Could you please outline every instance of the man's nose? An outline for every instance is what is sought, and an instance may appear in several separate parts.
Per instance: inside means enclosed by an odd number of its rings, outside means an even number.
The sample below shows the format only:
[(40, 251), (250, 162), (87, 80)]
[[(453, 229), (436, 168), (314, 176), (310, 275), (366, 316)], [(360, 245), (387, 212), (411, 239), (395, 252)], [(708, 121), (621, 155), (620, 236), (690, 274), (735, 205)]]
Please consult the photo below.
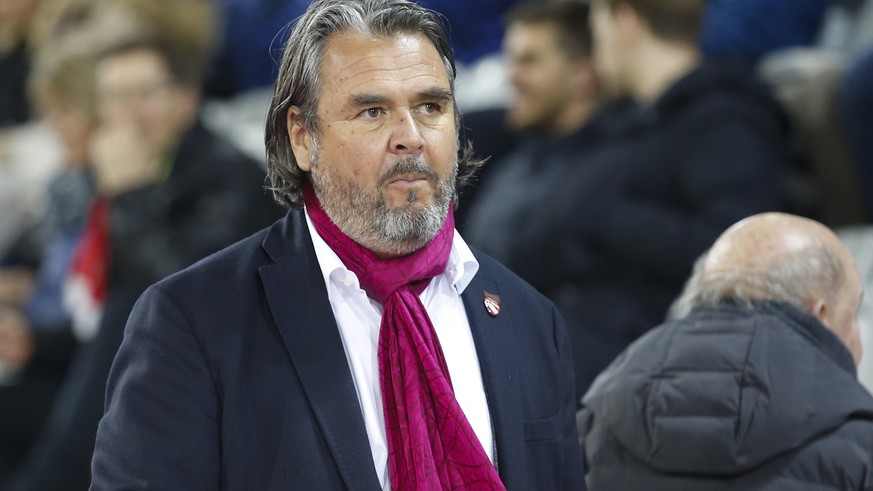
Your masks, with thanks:
[(420, 131), (419, 124), (416, 120), (411, 112), (406, 112), (398, 115), (397, 119), (394, 124), (390, 145), (392, 152), (408, 154), (420, 154), (424, 145), (424, 140)]

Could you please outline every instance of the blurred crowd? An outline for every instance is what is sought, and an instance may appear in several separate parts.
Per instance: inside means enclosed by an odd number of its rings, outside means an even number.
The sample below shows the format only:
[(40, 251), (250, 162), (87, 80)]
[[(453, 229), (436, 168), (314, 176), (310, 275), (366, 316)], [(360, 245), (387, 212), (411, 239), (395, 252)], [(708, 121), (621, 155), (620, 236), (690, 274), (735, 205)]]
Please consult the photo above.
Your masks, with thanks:
[[(272, 223), (282, 212), (265, 190), (263, 166), (206, 128), (200, 118), (203, 89), (220, 36), (216, 5), (204, 1), (80, 0), (16, 1), (3, 18), (9, 43), (5, 61), (16, 70), (2, 70), (3, 78), (18, 74), (18, 80), (4, 80), (3, 102), (12, 101), (2, 119), (9, 126), (2, 143), (15, 150), (4, 156), (4, 219), (8, 221), (0, 280), (0, 359), (5, 380), (0, 389), (0, 473), (7, 489), (84, 489), (88, 487), (90, 461), (97, 424), (102, 414), (106, 377), (123, 335), (127, 315), (146, 286)], [(16, 173), (41, 175), (24, 180)], [(55, 148), (49, 160), (44, 147)], [(33, 170), (44, 157), (44, 169)]]
[[(471, 188), (460, 193), (457, 227), (470, 244), (497, 258), (552, 300), (566, 319), (576, 359), (577, 394), (580, 398), (612, 359), (647, 330), (663, 321), (698, 258), (727, 227), (745, 217), (765, 211), (785, 211), (812, 218), (852, 236), (857, 251), (873, 250), (873, 237), (866, 228), (873, 220), (873, 34), (873, 0), (637, 0), (633, 13), (609, 6), (610, 1), (421, 0), (446, 18), (458, 63), (457, 95), (464, 135), (489, 162)], [(0, 490), (87, 489), (95, 429), (102, 414), (106, 378), (132, 305), (148, 285), (274, 222), (283, 212), (264, 187), (263, 122), (287, 25), (307, 8), (307, 0), (0, 0)], [(858, 260), (867, 281), (873, 283), (873, 258)]]

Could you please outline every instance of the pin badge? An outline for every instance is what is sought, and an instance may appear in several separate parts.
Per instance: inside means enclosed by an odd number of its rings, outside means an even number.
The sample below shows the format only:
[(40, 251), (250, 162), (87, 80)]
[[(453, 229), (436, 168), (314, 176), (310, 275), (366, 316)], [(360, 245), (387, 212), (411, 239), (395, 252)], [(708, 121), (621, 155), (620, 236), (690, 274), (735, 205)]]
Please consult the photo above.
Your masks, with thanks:
[(486, 310), (492, 317), (496, 317), (500, 312), (501, 309), (500, 304), (500, 297), (487, 291), (483, 291), (484, 297), (484, 305)]

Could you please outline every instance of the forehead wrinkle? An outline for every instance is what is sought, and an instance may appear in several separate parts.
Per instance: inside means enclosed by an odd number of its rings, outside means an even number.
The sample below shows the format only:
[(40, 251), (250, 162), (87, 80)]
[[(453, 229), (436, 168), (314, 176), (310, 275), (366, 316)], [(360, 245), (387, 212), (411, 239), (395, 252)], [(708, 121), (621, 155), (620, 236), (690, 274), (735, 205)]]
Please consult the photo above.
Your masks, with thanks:
[[(334, 65), (338, 73), (344, 73), (361, 65), (375, 62), (373, 69), (380, 70), (399, 71), (412, 69), (417, 65), (426, 70), (432, 72), (438, 71), (436, 67), (420, 59), (429, 56), (423, 52), (428, 49), (409, 48), (400, 54), (385, 52), (397, 50), (394, 46), (387, 45), (378, 47), (359, 56), (351, 57), (339, 52), (327, 50), (322, 68), (330, 65)], [(437, 54), (437, 58), (442, 62), (442, 58)]]
[[(373, 63), (371, 68), (363, 68), (352, 76), (377, 71), (399, 72), (419, 69), (439, 78), (439, 69), (445, 70), (441, 58), (433, 47), (429, 48), (435, 53), (439, 68), (422, 59), (429, 58), (428, 46), (424, 45), (420, 48), (411, 43), (402, 43), (408, 48), (399, 55), (391, 52), (396, 50), (396, 46), (385, 44), (387, 41), (379, 39), (371, 41), (383, 43), (374, 50), (370, 50), (359, 56), (352, 57), (340, 52), (327, 50), (322, 68), (322, 72), (327, 66), (332, 65), (336, 73), (344, 74), (350, 71), (355, 72), (357, 67), (363, 64)], [(351, 77), (340, 76), (340, 81)]]
[[(339, 84), (350, 82), (354, 84), (352, 88), (356, 87), (362, 84), (377, 82), (409, 82), (424, 77), (429, 77), (447, 85), (447, 80), (442, 80), (438, 73), (434, 73), (434, 69), (426, 63), (419, 63), (400, 68), (394, 67), (377, 67), (367, 68), (348, 75), (342, 75), (336, 79), (336, 83)], [(338, 71), (342, 74), (347, 73), (348, 68)], [(355, 82), (355, 79), (363, 79), (359, 82)]]
[[(431, 74), (417, 74), (401, 78), (382, 76), (375, 76), (365, 77), (359, 82), (346, 87), (338, 81), (331, 84), (347, 95), (347, 104), (352, 106), (363, 105), (371, 103), (388, 103), (393, 99), (392, 95), (397, 95), (399, 91), (407, 86), (420, 80), (425, 80), (426, 84), (430, 78), (434, 82), (415, 92), (414, 99), (438, 98), (444, 100), (451, 100), (452, 93), (447, 83), (434, 78)], [(374, 88), (373, 83), (386, 82), (388, 83)], [(385, 72), (385, 70), (375, 70), (367, 73), (374, 73)]]
[[(337, 98), (341, 98), (343, 107), (359, 107), (356, 101), (381, 98), (387, 101), (398, 101), (443, 91), (451, 94), (451, 84), (443, 60), (434, 47), (428, 44), (417, 34), (385, 39), (380, 38), (372, 39), (350, 34), (328, 40), (328, 44), (341, 49), (327, 48), (321, 68), (323, 87)], [(374, 49), (365, 49), (370, 42)]]

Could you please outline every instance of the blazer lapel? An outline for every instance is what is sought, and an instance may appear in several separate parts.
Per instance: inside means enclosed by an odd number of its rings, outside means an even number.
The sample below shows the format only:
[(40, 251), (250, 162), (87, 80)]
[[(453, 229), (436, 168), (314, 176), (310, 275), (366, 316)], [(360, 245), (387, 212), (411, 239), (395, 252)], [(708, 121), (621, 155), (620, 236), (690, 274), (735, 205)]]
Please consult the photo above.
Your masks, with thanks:
[(497, 450), (496, 461), (499, 473), (505, 485), (510, 486), (514, 480), (513, 476), (518, 470), (527, 468), (524, 459), (524, 440), (522, 411), (517, 382), (517, 349), (511, 333), (512, 315), (511, 305), (501, 305), (499, 315), (491, 315), (485, 304), (485, 292), (500, 296), (499, 283), (479, 272), (464, 292), (462, 296), (470, 324), (479, 360), (493, 425)]
[(314, 413), (348, 489), (353, 490), (367, 490), (380, 489), (361, 412), (358, 405), (356, 392), (320, 270), (302, 212), (292, 211), (267, 234), (262, 246), (276, 263), (261, 267), (259, 271), (269, 307)]

